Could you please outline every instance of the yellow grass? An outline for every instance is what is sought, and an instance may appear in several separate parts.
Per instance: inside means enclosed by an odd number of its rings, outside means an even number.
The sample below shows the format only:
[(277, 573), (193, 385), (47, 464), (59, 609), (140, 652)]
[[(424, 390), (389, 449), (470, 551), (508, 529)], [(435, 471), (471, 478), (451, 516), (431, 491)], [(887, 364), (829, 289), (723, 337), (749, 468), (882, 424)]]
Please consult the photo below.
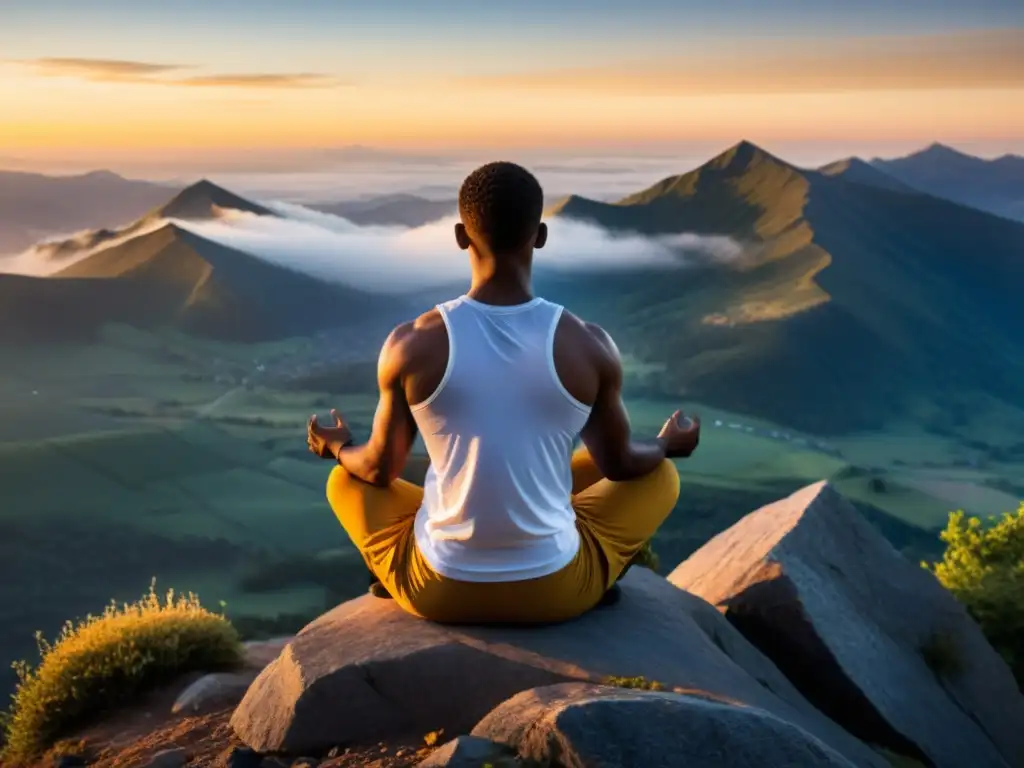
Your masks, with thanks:
[(110, 605), (101, 616), (88, 616), (77, 624), (68, 621), (56, 642), (51, 645), (38, 634), (41, 662), (33, 669), (25, 661), (15, 665), (20, 680), (5, 721), (6, 739), (0, 759), (5, 765), (25, 764), (70, 729), (96, 713), (132, 701), (138, 694), (189, 671), (225, 668), (242, 662), (242, 648), (236, 631), (224, 616), (206, 610), (194, 594), (176, 595), (170, 590), (163, 601), (156, 593), (154, 584), (147, 595), (134, 604)]

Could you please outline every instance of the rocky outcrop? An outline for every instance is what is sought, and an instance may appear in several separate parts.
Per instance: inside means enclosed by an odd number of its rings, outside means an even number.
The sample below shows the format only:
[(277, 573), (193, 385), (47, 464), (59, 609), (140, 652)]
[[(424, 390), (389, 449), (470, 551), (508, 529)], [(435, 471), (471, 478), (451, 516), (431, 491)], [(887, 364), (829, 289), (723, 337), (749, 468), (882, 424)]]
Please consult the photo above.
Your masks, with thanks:
[(621, 766), (709, 768), (762, 768), (766, 766), (785, 766), (789, 768), (855, 768), (855, 764), (798, 727), (756, 707), (733, 705), (696, 696), (578, 684), (557, 685), (523, 692), (496, 708), (475, 727), (472, 734), (514, 748), (519, 757), (543, 765), (556, 765), (571, 768), (615, 768)]
[(391, 602), (366, 596), (341, 605), (307, 626), (257, 678), (232, 717), (231, 724), (241, 739), (259, 752), (314, 753), (340, 744), (359, 743), (442, 728), (449, 734), (464, 734), (499, 704), (524, 690), (569, 681), (599, 682), (612, 675), (643, 676), (684, 692), (696, 692), (710, 699), (760, 709), (809, 733), (858, 766), (884, 766), (886, 762), (815, 709), (761, 652), (757, 651), (708, 603), (673, 587), (666, 580), (644, 569), (634, 569), (623, 581), (621, 601), (613, 607), (594, 611), (574, 622), (542, 628), (446, 628), (411, 617)]
[(818, 483), (752, 513), (716, 537), (674, 570), (668, 581), (720, 607), (732, 624), (777, 664), (814, 705), (860, 738), (939, 766), (1024, 766), (1024, 700), (1009, 670), (962, 607), (928, 572), (905, 559), (828, 484)]

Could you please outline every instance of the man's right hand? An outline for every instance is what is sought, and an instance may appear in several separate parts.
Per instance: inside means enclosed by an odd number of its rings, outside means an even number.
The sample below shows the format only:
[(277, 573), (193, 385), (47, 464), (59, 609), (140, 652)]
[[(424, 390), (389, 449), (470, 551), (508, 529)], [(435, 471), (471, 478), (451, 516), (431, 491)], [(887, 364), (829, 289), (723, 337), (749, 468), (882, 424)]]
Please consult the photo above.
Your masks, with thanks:
[(658, 436), (665, 446), (666, 456), (670, 458), (685, 458), (690, 456), (698, 446), (700, 437), (700, 420), (698, 416), (687, 417), (680, 411), (676, 411), (666, 422)]

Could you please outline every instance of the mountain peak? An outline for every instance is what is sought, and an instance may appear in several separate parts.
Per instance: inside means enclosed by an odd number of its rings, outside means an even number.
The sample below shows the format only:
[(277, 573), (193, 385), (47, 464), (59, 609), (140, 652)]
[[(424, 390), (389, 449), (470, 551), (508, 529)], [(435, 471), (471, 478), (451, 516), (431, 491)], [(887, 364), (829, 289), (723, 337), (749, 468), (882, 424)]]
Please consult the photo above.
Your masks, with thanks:
[(740, 171), (764, 162), (768, 162), (782, 167), (791, 168), (789, 164), (748, 140), (742, 140), (710, 160), (704, 167), (721, 170)]
[(106, 181), (124, 181), (124, 178), (118, 174), (106, 169), (100, 169), (82, 174), (81, 178), (97, 181), (101, 180)]
[(207, 219), (216, 217), (216, 209), (228, 209), (237, 210), (260, 216), (274, 216), (273, 212), (266, 208), (243, 198), (204, 178), (182, 190), (165, 205), (154, 213), (161, 218)]
[(924, 158), (941, 159), (976, 159), (966, 153), (962, 152), (942, 143), (934, 142), (913, 155)]

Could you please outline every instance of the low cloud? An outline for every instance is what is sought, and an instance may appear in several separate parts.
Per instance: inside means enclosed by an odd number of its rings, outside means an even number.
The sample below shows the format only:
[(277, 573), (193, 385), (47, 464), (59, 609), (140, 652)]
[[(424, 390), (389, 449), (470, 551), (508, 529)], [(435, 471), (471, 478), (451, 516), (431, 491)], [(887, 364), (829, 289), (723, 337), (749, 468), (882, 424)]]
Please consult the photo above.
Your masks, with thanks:
[[(56, 258), (55, 239), (40, 244), (22, 254), (0, 262), (0, 271), (37, 276), (49, 276), (86, 257), (171, 223), (204, 238), (312, 276), (373, 292), (399, 293), (469, 281), (468, 254), (457, 248), (452, 230), (457, 218), (450, 217), (416, 228), (361, 226), (339, 217), (289, 203), (264, 203), (281, 217), (258, 216), (240, 211), (222, 211), (219, 218), (206, 221), (154, 220), (133, 231), (94, 247), (80, 248), (71, 257)], [(547, 247), (536, 252), (535, 260), (537, 273), (610, 272), (636, 268), (679, 269), (710, 262), (732, 262), (744, 257), (745, 246), (728, 237), (687, 234), (653, 237), (630, 234), (616, 235), (591, 224), (563, 219), (548, 220), (550, 235)], [(87, 244), (89, 233), (81, 233), (73, 238)]]
[[(345, 219), (292, 204), (274, 203), (269, 206), (283, 215), (277, 219), (233, 212), (221, 219), (205, 222), (177, 222), (180, 226), (206, 238), (323, 279), (374, 291), (402, 292), (467, 280), (469, 276), (468, 255), (457, 248), (453, 236), (454, 216), (416, 228), (358, 226)], [(550, 230), (549, 245), (535, 254), (537, 270), (556, 272), (611, 271), (644, 267), (677, 269), (708, 261), (731, 261), (741, 258), (744, 248), (731, 238), (682, 234), (653, 238), (636, 235), (614, 235), (594, 225), (570, 220), (556, 219), (548, 222)]]
[(17, 62), (29, 67), (38, 74), (49, 77), (73, 77), (93, 82), (146, 84), (185, 87), (263, 89), (295, 89), (336, 87), (344, 83), (333, 77), (319, 73), (215, 73), (200, 75), (183, 74), (197, 68), (190, 65), (156, 63), (124, 60), (50, 57)]

